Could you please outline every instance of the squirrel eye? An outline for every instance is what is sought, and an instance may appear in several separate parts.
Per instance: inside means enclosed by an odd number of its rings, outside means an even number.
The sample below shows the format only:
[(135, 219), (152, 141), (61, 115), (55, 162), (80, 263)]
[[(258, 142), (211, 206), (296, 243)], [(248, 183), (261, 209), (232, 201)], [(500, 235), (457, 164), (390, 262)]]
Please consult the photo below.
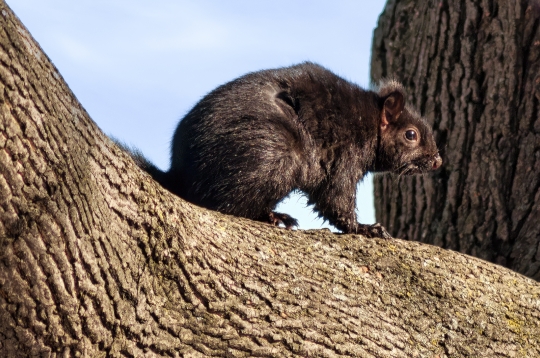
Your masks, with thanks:
[(417, 139), (417, 135), (416, 131), (412, 130), (408, 130), (405, 132), (405, 136), (407, 140), (412, 141), (416, 141)]

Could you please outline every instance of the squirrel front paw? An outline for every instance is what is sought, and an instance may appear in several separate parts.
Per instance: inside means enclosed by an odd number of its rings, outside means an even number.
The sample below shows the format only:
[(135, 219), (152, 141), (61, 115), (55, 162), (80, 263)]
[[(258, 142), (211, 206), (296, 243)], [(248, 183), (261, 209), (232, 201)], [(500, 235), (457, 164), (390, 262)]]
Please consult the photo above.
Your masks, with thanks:
[(374, 225), (357, 224), (356, 229), (350, 233), (360, 234), (366, 237), (371, 238), (376, 238), (391, 239), (392, 237), (388, 231), (379, 223), (372, 224)]

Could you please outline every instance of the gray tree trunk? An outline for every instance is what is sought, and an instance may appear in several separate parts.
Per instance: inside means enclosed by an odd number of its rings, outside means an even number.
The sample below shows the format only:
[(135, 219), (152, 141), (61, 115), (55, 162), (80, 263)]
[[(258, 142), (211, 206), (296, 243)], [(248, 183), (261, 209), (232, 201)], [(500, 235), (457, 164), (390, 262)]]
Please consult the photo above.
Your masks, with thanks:
[(326, 231), (290, 231), (197, 208), (163, 190), (99, 130), (72, 94), (53, 65), (4, 2), (0, 0), (0, 356), (126, 356), (333, 357), (350, 356), (373, 357), (507, 357), (540, 355), (540, 284), (504, 268), (462, 254), (419, 243), (396, 240), (370, 240), (356, 235), (335, 235)]
[(433, 124), (443, 154), (444, 166), (436, 175), (408, 178), (380, 176), (375, 181), (377, 219), (396, 237), (434, 244), (501, 264), (540, 281), (540, 28), (539, 0), (440, 0), (389, 0), (374, 35), (372, 66), (372, 76), (374, 80), (393, 75), (402, 80), (411, 94), (410, 100)]

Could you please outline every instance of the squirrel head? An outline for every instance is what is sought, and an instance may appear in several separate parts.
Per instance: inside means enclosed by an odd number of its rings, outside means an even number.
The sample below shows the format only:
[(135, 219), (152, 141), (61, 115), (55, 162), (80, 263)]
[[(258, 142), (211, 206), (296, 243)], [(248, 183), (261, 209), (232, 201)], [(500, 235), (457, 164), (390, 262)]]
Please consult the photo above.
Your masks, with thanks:
[(373, 171), (390, 171), (400, 175), (408, 175), (428, 172), (439, 168), (442, 163), (431, 127), (415, 110), (405, 104), (405, 93), (402, 85), (398, 81), (389, 80), (382, 83), (378, 90), (380, 112), (379, 117), (379, 137), (377, 155)]

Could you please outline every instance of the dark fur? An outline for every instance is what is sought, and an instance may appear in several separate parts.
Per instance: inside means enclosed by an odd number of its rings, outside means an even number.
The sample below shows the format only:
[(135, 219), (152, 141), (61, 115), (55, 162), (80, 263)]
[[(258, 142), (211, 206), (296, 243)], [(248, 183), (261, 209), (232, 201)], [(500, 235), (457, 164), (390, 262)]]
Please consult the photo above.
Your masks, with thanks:
[[(138, 152), (134, 155), (139, 165), (149, 172), (155, 179), (175, 194), (198, 205), (225, 213), (276, 224), (281, 222), (288, 226), (296, 225), (296, 221), (287, 215), (273, 212), (276, 205), (293, 190), (301, 190), (306, 194), (318, 213), (343, 232), (376, 235), (368, 226), (359, 224), (356, 219), (355, 208), (356, 185), (368, 171), (393, 171), (400, 174), (421, 173), (440, 166), (441, 161), (430, 129), (422, 118), (403, 104), (404, 94), (401, 85), (394, 81), (383, 83), (378, 92), (364, 90), (316, 64), (304, 63), (295, 66), (251, 73), (219, 87), (206, 96), (183, 118), (175, 132), (172, 142), (171, 168), (166, 174), (147, 161)], [(414, 146), (404, 138), (404, 132), (412, 126), (418, 129), (420, 140)], [(386, 126), (380, 125), (383, 117), (390, 123)]]

